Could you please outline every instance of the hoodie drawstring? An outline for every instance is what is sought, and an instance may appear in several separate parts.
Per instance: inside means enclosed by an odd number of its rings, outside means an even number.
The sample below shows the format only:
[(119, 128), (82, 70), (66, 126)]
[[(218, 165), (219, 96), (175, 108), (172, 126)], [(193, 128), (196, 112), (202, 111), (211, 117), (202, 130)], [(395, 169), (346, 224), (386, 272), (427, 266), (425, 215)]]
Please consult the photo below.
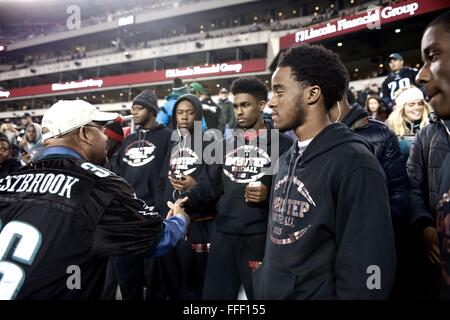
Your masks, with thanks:
[(144, 141), (146, 137), (147, 133), (147, 130), (142, 136), (142, 129), (139, 129), (138, 134), (138, 150), (141, 151), (142, 155), (144, 152)]
[[(291, 166), (293, 158), (294, 158), (296, 151), (294, 151), (290, 158), (288, 167), (287, 182), (283, 189), (283, 203), (281, 213), (285, 212), (286, 207), (287, 203), (287, 196), (289, 195), (293, 181), (293, 179), (290, 179), (292, 173), (293, 174), (295, 170), (301, 157), (301, 155), (297, 156), (294, 162), (294, 166)], [(293, 169), (292, 171), (291, 173), (291, 169)]]

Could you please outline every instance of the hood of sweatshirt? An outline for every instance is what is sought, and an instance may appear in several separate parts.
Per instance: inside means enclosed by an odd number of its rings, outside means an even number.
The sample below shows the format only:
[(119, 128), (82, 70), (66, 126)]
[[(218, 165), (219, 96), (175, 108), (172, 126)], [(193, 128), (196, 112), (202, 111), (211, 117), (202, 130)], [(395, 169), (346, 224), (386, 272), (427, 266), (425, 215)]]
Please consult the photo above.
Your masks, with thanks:
[(176, 112), (178, 106), (182, 101), (186, 101), (186, 100), (190, 102), (194, 105), (195, 109), (195, 121), (202, 121), (202, 104), (199, 99), (195, 95), (189, 94), (185, 94), (178, 98), (174, 105), (172, 113), (171, 123), (169, 124), (169, 128), (174, 129), (178, 128), (177, 127)]
[(27, 129), (32, 126), (35, 128), (36, 133), (36, 137), (34, 141), (29, 141), (26, 136), (26, 134), (25, 137), (26, 142), (24, 147), (25, 151), (30, 152), (33, 147), (37, 145), (42, 144), (42, 128), (39, 124), (35, 123), (32, 123), (27, 126)]

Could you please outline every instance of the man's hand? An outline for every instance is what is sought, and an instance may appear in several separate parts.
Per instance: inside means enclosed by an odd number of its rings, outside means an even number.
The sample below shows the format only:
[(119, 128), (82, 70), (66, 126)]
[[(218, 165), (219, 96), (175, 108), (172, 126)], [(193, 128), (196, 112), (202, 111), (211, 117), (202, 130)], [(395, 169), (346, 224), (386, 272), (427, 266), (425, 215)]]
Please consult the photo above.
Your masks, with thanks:
[(429, 226), (424, 229), (422, 233), (424, 240), (426, 245), (428, 258), (429, 258), (432, 263), (438, 265), (442, 265), (443, 263), (442, 258), (440, 252), (438, 240), (438, 236), (436, 228), (432, 227)]
[(245, 196), (246, 202), (260, 203), (266, 200), (268, 191), (266, 186), (263, 184), (261, 182), (259, 186), (253, 186), (247, 185), (246, 189), (245, 190)]
[(197, 183), (195, 179), (191, 176), (187, 175), (189, 176), (184, 176), (183, 175), (182, 180), (174, 178), (171, 176), (169, 176), (169, 180), (171, 184), (174, 189), (180, 191), (184, 191), (196, 185)]
[(188, 197), (184, 197), (184, 198), (179, 199), (174, 203), (173, 203), (170, 201), (167, 202), (167, 204), (170, 210), (169, 211), (167, 215), (167, 218), (169, 218), (178, 214), (181, 214), (185, 216), (188, 220), (189, 223), (190, 218), (188, 214), (185, 212), (184, 205), (187, 201), (188, 203)]

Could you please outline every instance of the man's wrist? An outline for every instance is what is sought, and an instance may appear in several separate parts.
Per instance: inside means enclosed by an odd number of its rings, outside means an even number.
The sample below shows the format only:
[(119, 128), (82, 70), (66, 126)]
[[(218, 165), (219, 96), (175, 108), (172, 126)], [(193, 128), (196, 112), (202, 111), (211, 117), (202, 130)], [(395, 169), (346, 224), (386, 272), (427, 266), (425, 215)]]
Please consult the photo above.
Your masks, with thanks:
[(175, 216), (179, 216), (184, 217), (185, 220), (188, 225), (190, 222), (190, 217), (187, 213), (183, 212), (178, 212), (180, 213), (175, 213)]

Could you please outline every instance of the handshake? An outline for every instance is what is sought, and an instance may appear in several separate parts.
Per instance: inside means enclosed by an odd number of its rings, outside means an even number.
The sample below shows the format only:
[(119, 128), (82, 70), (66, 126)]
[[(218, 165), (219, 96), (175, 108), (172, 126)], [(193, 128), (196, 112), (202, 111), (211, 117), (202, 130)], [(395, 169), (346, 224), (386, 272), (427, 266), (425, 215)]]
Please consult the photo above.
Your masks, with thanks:
[(189, 215), (185, 212), (184, 205), (188, 200), (188, 197), (184, 197), (179, 199), (174, 203), (170, 201), (166, 202), (170, 210), (169, 211), (167, 215), (167, 218), (169, 218), (176, 215), (183, 215), (186, 219), (189, 224), (190, 220), (190, 219)]

